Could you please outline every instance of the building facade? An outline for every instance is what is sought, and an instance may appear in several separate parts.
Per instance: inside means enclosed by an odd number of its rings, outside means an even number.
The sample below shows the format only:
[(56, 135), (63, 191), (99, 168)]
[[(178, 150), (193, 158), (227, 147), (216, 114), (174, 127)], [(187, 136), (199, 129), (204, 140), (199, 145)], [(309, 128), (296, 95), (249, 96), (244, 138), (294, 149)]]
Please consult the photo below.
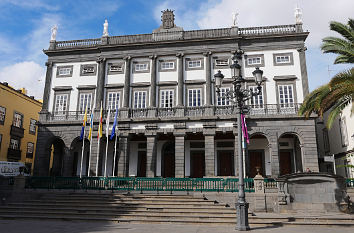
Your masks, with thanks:
[[(116, 160), (115, 172), (118, 176), (159, 177), (196, 177), (237, 176), (237, 144), (236, 107), (216, 94), (213, 76), (220, 69), (225, 76), (221, 94), (232, 88), (230, 65), (232, 56), (240, 49), (244, 52), (241, 60), (243, 76), (246, 80), (246, 88), (252, 89), (256, 86), (251, 76), (256, 66), (265, 71), (261, 95), (249, 100), (250, 109), (246, 117), (250, 138), (245, 159), (246, 176), (253, 177), (258, 166), (264, 176), (275, 177), (285, 174), (310, 169), (318, 172), (318, 161), (314, 118), (306, 119), (297, 115), (299, 105), (308, 93), (308, 82), (304, 42), (309, 33), (302, 30), (302, 24), (262, 27), (240, 28), (235, 25), (229, 28), (187, 31), (175, 25), (173, 11), (165, 10), (162, 16), (162, 25), (150, 34), (119, 36), (108, 36), (108, 23), (104, 24), (103, 38), (71, 41), (55, 41), (55, 32), (49, 47), (45, 52), (48, 57), (43, 107), (40, 115), (38, 145), (35, 166), (35, 175), (47, 176), (51, 166), (51, 175), (74, 176), (79, 174), (82, 152), (82, 143), (79, 139), (85, 105), (94, 110), (94, 136), (91, 141), (85, 140), (83, 162), (83, 174), (88, 174), (87, 170), (90, 166), (90, 175), (102, 175), (106, 163), (108, 175), (112, 175), (113, 161)], [(106, 139), (102, 138), (98, 149), (97, 128), (101, 103), (106, 114), (108, 109), (114, 110), (119, 106), (118, 140), (109, 140), (107, 161), (105, 161)], [(115, 146), (118, 152), (114, 160)], [(112, 123), (114, 114), (110, 114)]]
[(36, 145), (37, 135), (37, 124), (39, 116), (38, 114), (42, 108), (42, 103), (34, 99), (34, 97), (26, 96), (26, 89), (16, 90), (5, 83), (0, 83), (0, 161), (19, 162), (23, 162), (31, 172), (34, 162)]
[(319, 119), (318, 118), (316, 127), (318, 142), (318, 147), (320, 166), (320, 170), (324, 172), (334, 173), (343, 176), (343, 177), (354, 178), (354, 168), (345, 165), (354, 165), (354, 117), (351, 113), (351, 105), (349, 105), (345, 108), (344, 108), (341, 114), (334, 122), (331, 129), (327, 129), (326, 126), (327, 118), (328, 120), (329, 110), (324, 115), (323, 120)]

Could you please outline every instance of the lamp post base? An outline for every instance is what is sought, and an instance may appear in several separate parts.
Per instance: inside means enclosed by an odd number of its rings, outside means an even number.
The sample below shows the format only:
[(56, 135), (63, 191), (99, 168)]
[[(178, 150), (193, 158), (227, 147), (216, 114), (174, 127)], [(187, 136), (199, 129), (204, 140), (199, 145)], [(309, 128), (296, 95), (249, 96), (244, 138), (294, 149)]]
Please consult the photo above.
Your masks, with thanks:
[(236, 207), (237, 221), (236, 230), (241, 231), (246, 231), (250, 230), (248, 219), (248, 213), (249, 203), (245, 202), (242, 203), (238, 202), (236, 203)]

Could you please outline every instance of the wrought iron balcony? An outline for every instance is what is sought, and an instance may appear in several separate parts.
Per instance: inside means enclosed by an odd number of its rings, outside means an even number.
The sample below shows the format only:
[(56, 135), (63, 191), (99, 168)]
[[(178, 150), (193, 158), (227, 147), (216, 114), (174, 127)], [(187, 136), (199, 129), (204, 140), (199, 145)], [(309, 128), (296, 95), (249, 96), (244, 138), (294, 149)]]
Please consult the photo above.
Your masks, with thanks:
[(21, 150), (17, 149), (8, 148), (8, 150), (7, 159), (12, 160), (21, 160)]
[(21, 138), (25, 137), (24, 136), (24, 129), (13, 125), (11, 125), (10, 134), (11, 136), (15, 136)]
[[(134, 120), (154, 120), (158, 121), (161, 120), (179, 120), (193, 119), (195, 120), (209, 118), (220, 118), (227, 119), (236, 117), (237, 109), (235, 105), (231, 105), (227, 106), (216, 106), (184, 107), (162, 108), (152, 108), (130, 109), (119, 109), (118, 116), (119, 121)], [(248, 110), (247, 116), (254, 118), (264, 118), (287, 117), (296, 117), (297, 115), (300, 104), (290, 103), (292, 104), (272, 104), (252, 105)], [(75, 111), (66, 111), (68, 112), (54, 113), (49, 113), (41, 114), (40, 120), (42, 123), (47, 122), (61, 122), (59, 121), (72, 122), (83, 121), (85, 115), (81, 112)], [(99, 120), (100, 116), (100, 112), (95, 110), (93, 116), (95, 121)], [(113, 121), (115, 114), (111, 112), (110, 117), (110, 121)], [(107, 111), (104, 111), (103, 118), (107, 118)], [(87, 114), (88, 121), (90, 121), (91, 114)]]

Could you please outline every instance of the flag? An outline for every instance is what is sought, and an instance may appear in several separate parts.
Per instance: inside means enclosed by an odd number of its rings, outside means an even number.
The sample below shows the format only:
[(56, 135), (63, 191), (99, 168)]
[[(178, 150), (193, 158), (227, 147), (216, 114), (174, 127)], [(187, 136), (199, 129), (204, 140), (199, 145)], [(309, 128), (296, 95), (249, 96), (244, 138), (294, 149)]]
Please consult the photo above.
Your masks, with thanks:
[(241, 119), (242, 131), (245, 139), (248, 144), (249, 144), (250, 141), (249, 140), (248, 132), (246, 123), (245, 118), (245, 117), (242, 113), (241, 115)]
[(93, 127), (93, 111), (94, 111), (92, 108), (90, 119), (90, 126), (89, 131), (88, 140), (91, 140), (92, 133)]
[(103, 129), (102, 124), (102, 120), (103, 122), (102, 117), (103, 119), (102, 115), (103, 109), (102, 108), (102, 104), (101, 102), (100, 117), (99, 125), (98, 132), (98, 139), (99, 141), (102, 136), (102, 127)]
[(108, 141), (109, 130), (109, 126), (110, 114), (110, 108), (108, 111), (106, 122), (106, 135)]
[(117, 105), (114, 121), (112, 131), (110, 136), (110, 140), (112, 140), (115, 134), (116, 125), (117, 125), (118, 110), (118, 106)]
[(80, 136), (80, 140), (83, 140), (84, 136), (85, 127), (87, 122), (87, 116), (88, 104), (86, 104), (86, 108), (84, 117), (83, 122), (83, 123)]

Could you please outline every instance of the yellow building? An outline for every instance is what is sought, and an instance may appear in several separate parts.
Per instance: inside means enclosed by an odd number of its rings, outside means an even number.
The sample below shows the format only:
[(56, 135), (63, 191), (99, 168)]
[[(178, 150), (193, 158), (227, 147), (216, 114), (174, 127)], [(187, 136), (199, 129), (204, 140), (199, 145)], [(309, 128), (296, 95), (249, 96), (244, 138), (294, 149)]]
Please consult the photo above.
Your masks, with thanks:
[(0, 83), (0, 161), (23, 162), (32, 172), (35, 155), (37, 135), (37, 123), (39, 115), (38, 114), (42, 107), (42, 103), (32, 97), (26, 95), (26, 89), (16, 90), (5, 83)]

